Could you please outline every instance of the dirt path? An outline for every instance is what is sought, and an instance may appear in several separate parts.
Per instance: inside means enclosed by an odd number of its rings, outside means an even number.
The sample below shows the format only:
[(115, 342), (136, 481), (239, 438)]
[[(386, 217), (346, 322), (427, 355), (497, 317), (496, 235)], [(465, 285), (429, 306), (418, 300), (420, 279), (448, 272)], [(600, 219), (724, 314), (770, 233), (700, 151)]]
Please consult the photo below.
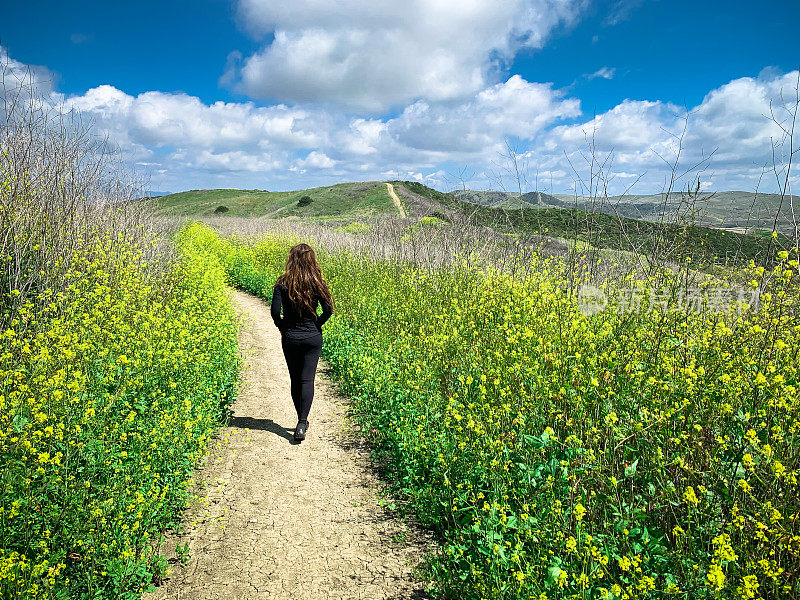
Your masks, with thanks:
[(171, 576), (153, 593), (144, 595), (147, 600), (166, 599), (200, 600), (273, 598), (336, 599), (388, 599), (425, 598), (422, 584), (411, 577), (412, 569), (419, 562), (426, 540), (378, 503), (380, 485), (370, 467), (367, 454), (348, 441), (342, 404), (324, 374), (319, 372), (307, 439), (301, 445), (290, 442), (296, 418), (289, 394), (288, 375), (280, 347), (280, 337), (269, 316), (268, 306), (253, 296), (234, 291), (233, 300), (245, 319), (240, 341), (247, 359), (241, 392), (233, 407), (231, 426), (222, 429), (219, 442), (196, 477), (208, 485), (199, 494), (208, 498), (186, 512), (183, 533), (168, 540), (166, 550), (188, 542), (190, 559), (186, 565), (170, 564)]
[(405, 209), (396, 192), (392, 183), (386, 182), (387, 190), (393, 202), (397, 208), (402, 218), (406, 218), (407, 216)]

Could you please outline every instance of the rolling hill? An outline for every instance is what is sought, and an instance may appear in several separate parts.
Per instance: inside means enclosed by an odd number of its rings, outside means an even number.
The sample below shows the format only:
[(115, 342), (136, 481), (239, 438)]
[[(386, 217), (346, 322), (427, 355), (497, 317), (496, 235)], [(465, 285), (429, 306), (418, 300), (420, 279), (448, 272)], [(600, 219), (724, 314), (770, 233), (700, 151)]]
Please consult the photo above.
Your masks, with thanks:
[[(614, 196), (594, 199), (588, 197), (559, 194), (552, 195), (536, 192), (528, 192), (519, 197), (514, 193), (497, 191), (454, 190), (451, 194), (463, 201), (482, 206), (490, 206), (496, 208), (519, 208), (521, 199), (526, 207), (573, 209), (596, 212), (652, 222), (661, 221), (663, 213), (666, 223), (670, 221), (681, 208), (681, 194), (674, 194), (665, 205), (663, 194)], [(772, 225), (781, 203), (780, 194), (755, 194), (751, 192), (729, 191), (712, 193), (700, 193), (693, 206), (697, 209), (696, 224), (704, 226), (737, 230), (741, 232), (759, 229), (772, 230)], [(788, 197), (783, 200), (777, 226), (779, 232), (790, 235), (794, 229)], [(795, 207), (800, 203), (800, 197), (793, 196)]]
[(496, 208), (505, 208), (509, 209), (522, 207), (527, 208), (531, 205), (542, 208), (555, 207), (560, 200), (555, 196), (540, 192), (531, 192), (525, 193), (520, 196), (516, 193), (500, 191), (454, 190), (449, 193), (461, 200), (474, 204)]
[[(395, 182), (398, 190), (407, 189), (411, 194), (425, 197), (442, 207), (439, 211), (467, 219), (474, 225), (485, 226), (502, 232), (533, 234), (545, 236), (581, 240), (598, 247), (634, 251), (645, 254), (670, 252), (670, 256), (676, 258), (691, 256), (696, 259), (721, 264), (739, 264), (752, 260), (760, 264), (772, 264), (776, 247), (769, 242), (767, 234), (761, 229), (746, 233), (698, 225), (682, 226), (667, 224), (582, 208), (538, 207), (527, 201), (525, 210), (507, 208), (502, 204), (496, 206), (468, 203), (452, 193), (443, 193), (415, 182)], [(784, 247), (790, 243), (789, 237), (779, 235), (779, 241)]]
[[(625, 197), (616, 204), (616, 212), (608, 206), (611, 202), (593, 205), (573, 198), (571, 206), (564, 196), (530, 193), (520, 198), (503, 196), (504, 192), (479, 192), (470, 197), (470, 192), (444, 193), (416, 182), (392, 181), (395, 189), (410, 217), (435, 216), (447, 222), (467, 222), (472, 225), (524, 236), (535, 235), (555, 238), (578, 239), (597, 247), (646, 253), (671, 251), (676, 257), (691, 255), (696, 258), (717, 263), (742, 263), (751, 259), (763, 264), (771, 262), (774, 247), (766, 241), (766, 234), (762, 229), (752, 228), (749, 232), (697, 225), (685, 227), (657, 222), (655, 196)], [(294, 218), (341, 222), (387, 215), (398, 217), (398, 211), (387, 191), (386, 182), (372, 181), (336, 184), (332, 186), (285, 192), (227, 189), (187, 191), (152, 199), (158, 213), (173, 216), (208, 216), (218, 214), (243, 217)], [(739, 227), (736, 214), (729, 216), (721, 210), (726, 202), (740, 207), (743, 201), (741, 193), (720, 194), (714, 206), (726, 227)], [(625, 216), (626, 211), (646, 214), (650, 219)]]
[(398, 211), (387, 192), (385, 182), (366, 182), (344, 183), (331, 186), (284, 192), (273, 192), (261, 190), (220, 189), (206, 190), (195, 190), (166, 195), (152, 200), (158, 214), (171, 216), (194, 216), (220, 214), (231, 216), (280, 218), (299, 217), (316, 219), (333, 218), (357, 218)]

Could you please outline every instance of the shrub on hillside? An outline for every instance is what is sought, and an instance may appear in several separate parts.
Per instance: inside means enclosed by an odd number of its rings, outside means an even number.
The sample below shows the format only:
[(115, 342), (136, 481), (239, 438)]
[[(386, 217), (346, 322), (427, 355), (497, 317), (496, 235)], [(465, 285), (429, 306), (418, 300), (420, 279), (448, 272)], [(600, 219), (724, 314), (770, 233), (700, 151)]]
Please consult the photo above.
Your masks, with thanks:
[(420, 218), (418, 225), (423, 226), (440, 226), (445, 224), (447, 222), (435, 216), (427, 216)]
[(373, 228), (368, 224), (355, 221), (343, 226), (335, 228), (335, 231), (351, 234), (355, 234), (362, 233), (368, 231)]

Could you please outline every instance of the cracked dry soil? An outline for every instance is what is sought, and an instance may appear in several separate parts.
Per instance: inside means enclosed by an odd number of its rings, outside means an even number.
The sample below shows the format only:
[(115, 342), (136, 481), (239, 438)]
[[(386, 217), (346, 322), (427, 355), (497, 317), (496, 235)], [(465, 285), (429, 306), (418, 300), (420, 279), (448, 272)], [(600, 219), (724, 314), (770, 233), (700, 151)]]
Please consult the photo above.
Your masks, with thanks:
[(197, 493), (205, 498), (186, 511), (182, 533), (168, 537), (164, 550), (174, 549), (177, 543), (189, 545), (189, 561), (183, 566), (174, 556), (168, 577), (155, 591), (144, 596), (146, 600), (198, 600), (275, 598), (334, 599), (425, 599), (424, 584), (411, 575), (431, 541), (426, 536), (378, 504), (381, 485), (364, 450), (351, 442), (353, 433), (347, 431), (344, 406), (320, 364), (307, 439), (299, 445), (291, 442), (296, 418), (289, 392), (289, 378), (280, 345), (280, 334), (271, 321), (268, 306), (258, 298), (234, 290), (232, 300), (244, 319), (239, 341), (245, 358), (241, 390), (232, 408), (234, 412), (228, 427), (223, 428), (203, 467), (195, 475), (205, 488)]

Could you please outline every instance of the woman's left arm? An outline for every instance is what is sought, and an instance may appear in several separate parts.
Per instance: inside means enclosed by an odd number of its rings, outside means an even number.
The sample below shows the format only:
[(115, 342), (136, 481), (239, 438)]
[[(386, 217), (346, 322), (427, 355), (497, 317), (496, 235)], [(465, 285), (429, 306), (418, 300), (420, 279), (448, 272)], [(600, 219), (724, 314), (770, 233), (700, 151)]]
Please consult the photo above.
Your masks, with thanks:
[(276, 327), (283, 332), (284, 320), (281, 315), (282, 301), (281, 291), (277, 285), (273, 288), (273, 295), (271, 305), (271, 315)]

